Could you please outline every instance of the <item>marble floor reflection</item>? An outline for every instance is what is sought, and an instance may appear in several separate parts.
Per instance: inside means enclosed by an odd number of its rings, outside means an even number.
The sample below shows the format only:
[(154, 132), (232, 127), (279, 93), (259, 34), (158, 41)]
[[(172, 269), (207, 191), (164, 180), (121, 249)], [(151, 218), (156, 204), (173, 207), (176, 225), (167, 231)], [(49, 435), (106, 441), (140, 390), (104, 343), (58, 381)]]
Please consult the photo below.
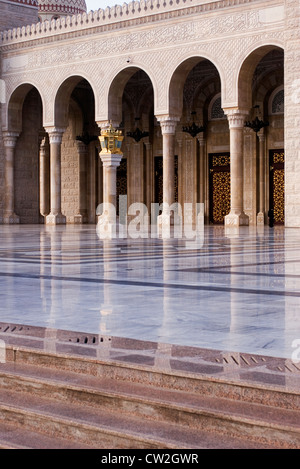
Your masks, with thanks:
[(242, 227), (238, 233), (226, 233), (223, 227), (204, 227), (203, 237), (196, 240), (129, 239), (99, 240), (94, 225), (48, 227), (41, 225), (2, 226), (0, 228), (0, 321), (122, 337), (221, 350), (290, 358), (298, 341), (300, 348), (300, 229)]

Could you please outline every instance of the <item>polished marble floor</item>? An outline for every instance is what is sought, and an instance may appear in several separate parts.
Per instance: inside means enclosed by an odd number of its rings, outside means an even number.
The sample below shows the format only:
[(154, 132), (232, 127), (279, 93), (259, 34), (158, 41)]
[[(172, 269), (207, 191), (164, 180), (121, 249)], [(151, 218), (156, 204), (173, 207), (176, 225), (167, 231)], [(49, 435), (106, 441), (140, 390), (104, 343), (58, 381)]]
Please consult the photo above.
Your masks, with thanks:
[(220, 350), (259, 354), (276, 357), (290, 358), (300, 347), (300, 229), (241, 227), (238, 233), (225, 232), (224, 227), (206, 226), (198, 240), (171, 239), (165, 240), (152, 238), (100, 240), (94, 225), (48, 227), (41, 225), (26, 225), (12, 226), (0, 225), (0, 322), (6, 322), (130, 338)]

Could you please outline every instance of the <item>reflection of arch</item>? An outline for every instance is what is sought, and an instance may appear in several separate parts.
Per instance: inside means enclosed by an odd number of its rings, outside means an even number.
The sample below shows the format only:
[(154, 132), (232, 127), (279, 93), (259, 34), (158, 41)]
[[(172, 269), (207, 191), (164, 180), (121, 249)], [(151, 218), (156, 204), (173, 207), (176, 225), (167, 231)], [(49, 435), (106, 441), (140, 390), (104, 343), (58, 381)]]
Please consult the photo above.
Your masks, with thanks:
[(185, 83), (188, 77), (191, 72), (200, 62), (207, 61), (211, 63), (216, 69), (221, 81), (221, 76), (219, 71), (215, 64), (208, 58), (204, 57), (197, 56), (195, 57), (191, 57), (185, 60), (177, 67), (172, 76), (170, 81), (169, 88), (169, 114), (176, 116), (181, 116), (183, 108), (183, 92)]
[(238, 108), (249, 110), (252, 106), (252, 85), (254, 73), (256, 68), (259, 63), (267, 54), (273, 50), (282, 50), (281, 48), (275, 45), (264, 45), (252, 51), (246, 58), (243, 62), (238, 73), (237, 78), (238, 100)]
[(24, 102), (30, 91), (34, 89), (36, 90), (42, 102), (42, 98), (38, 89), (33, 85), (29, 83), (25, 83), (17, 87), (13, 92), (10, 97), (8, 102), (7, 115), (7, 130), (21, 133), (22, 129), (22, 114)]

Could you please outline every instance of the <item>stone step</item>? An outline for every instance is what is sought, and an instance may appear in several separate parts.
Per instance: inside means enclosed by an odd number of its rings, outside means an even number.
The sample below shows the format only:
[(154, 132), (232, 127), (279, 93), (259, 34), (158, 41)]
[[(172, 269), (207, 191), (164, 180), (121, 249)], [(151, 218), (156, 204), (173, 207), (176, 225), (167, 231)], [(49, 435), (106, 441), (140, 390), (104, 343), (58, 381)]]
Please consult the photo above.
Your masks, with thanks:
[[(126, 416), (119, 413), (107, 411), (103, 408), (97, 409), (76, 404), (60, 403), (53, 399), (38, 398), (30, 396), (25, 393), (17, 393), (11, 392), (8, 397), (7, 393), (0, 395), (0, 424), (13, 428), (15, 433), (19, 428), (23, 430), (23, 436), (27, 442), (26, 448), (34, 447), (42, 436), (57, 440), (61, 446), (63, 438), (67, 438), (66, 449), (77, 444), (78, 448), (87, 447), (101, 449), (118, 449), (122, 448), (131, 449), (217, 449), (232, 448), (236, 449), (251, 448), (265, 448), (265, 445), (257, 445), (239, 438), (191, 429), (181, 426), (176, 423), (172, 424), (163, 422), (147, 421), (139, 418)], [(7, 435), (6, 444), (9, 448), (9, 436)], [(33, 435), (38, 435), (37, 441)]]
[[(35, 444), (64, 445), (64, 438), (68, 435), (68, 444), (96, 448), (239, 448), (300, 448), (300, 427), (299, 366), (286, 360), (243, 354), (234, 354), (155, 343), (23, 326), (5, 325), (0, 326), (0, 338), (5, 345), (5, 363), (0, 363), (0, 427), (7, 425), (19, 435), (21, 428), (30, 438), (10, 440), (0, 431), (0, 442), (5, 448), (15, 444), (22, 446), (33, 440)], [(14, 434), (12, 430), (6, 435)]]
[(29, 430), (24, 431), (24, 427), (6, 423), (7, 422), (1, 422), (0, 427), (0, 449), (89, 449), (89, 445), (80, 445), (65, 438), (51, 437), (38, 432), (29, 431)]
[[(125, 437), (130, 448), (133, 438), (136, 446), (141, 444), (147, 447), (161, 447), (162, 441), (156, 437), (156, 431), (161, 432), (164, 425), (166, 434), (177, 435), (179, 427), (181, 437), (187, 432), (186, 438), (179, 442), (173, 435), (170, 442), (166, 439), (162, 447), (188, 447), (191, 443), (193, 448), (202, 447), (203, 440), (210, 447), (212, 439), (215, 446), (218, 438), (222, 441), (222, 447), (236, 447), (264, 445), (272, 447), (300, 447), (299, 411), (279, 408), (259, 404), (189, 392), (136, 383), (129, 383), (125, 381), (106, 378), (51, 368), (21, 364), (8, 363), (1, 365), (0, 373), (0, 420), (8, 420), (17, 425), (25, 421), (31, 431), (35, 427), (33, 422), (39, 421), (42, 428), (47, 421), (47, 433), (49, 424), (49, 415), (53, 416), (55, 425), (63, 428), (62, 436), (70, 424), (61, 420), (62, 415), (67, 419), (72, 415), (76, 415), (76, 422), (72, 422), (78, 432), (77, 416), (84, 411), (86, 416), (79, 424), (86, 426), (97, 414), (103, 428), (81, 429), (83, 435), (79, 442), (86, 444), (85, 434), (89, 432), (97, 434), (109, 433), (111, 441), (118, 446), (125, 444), (123, 432), (129, 428), (139, 428), (137, 439), (130, 434)], [(41, 404), (43, 409), (47, 415), (39, 415)], [(151, 428), (155, 434), (146, 434)], [(229, 436), (229, 441), (224, 440), (224, 435)], [(16, 407), (16, 402), (20, 402), (20, 408)], [(99, 448), (99, 442), (96, 437), (96, 444)], [(213, 382), (208, 379), (212, 388)], [(144, 436), (140, 442), (140, 435)]]
[(75, 353), (76, 348), (72, 349), (73, 353), (55, 353), (21, 347), (13, 347), (7, 346), (6, 365), (12, 363), (16, 366), (37, 366), (41, 373), (43, 368), (48, 372), (57, 373), (61, 371), (75, 373), (79, 380), (82, 375), (89, 379), (101, 377), (101, 381), (109, 380), (109, 387), (112, 382), (121, 383), (139, 384), (149, 388), (151, 395), (154, 388), (176, 391), (182, 391), (188, 394), (206, 396), (219, 399), (228, 399), (238, 402), (257, 404), (287, 410), (300, 411), (300, 398), (299, 394), (300, 372), (293, 382), (294, 377), (272, 373), (265, 373), (255, 381), (255, 372), (246, 379), (243, 374), (225, 373), (216, 377), (214, 374), (191, 369), (184, 370), (180, 369), (168, 369), (158, 366), (150, 366), (136, 362), (124, 362), (122, 357), (118, 359), (99, 359), (89, 356), (82, 356)]

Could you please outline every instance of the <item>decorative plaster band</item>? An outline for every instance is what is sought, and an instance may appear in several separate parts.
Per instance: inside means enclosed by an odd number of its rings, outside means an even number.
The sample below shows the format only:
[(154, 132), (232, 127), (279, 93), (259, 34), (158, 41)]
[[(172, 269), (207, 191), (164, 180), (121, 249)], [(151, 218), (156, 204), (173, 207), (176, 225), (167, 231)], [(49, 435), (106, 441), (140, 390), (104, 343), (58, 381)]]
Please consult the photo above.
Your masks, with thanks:
[(146, 23), (158, 20), (162, 20), (170, 17), (174, 18), (188, 15), (190, 16), (201, 13), (221, 10), (240, 5), (261, 3), (261, 0), (221, 0), (205, 3), (194, 0), (142, 0), (139, 2), (135, 1), (112, 7), (108, 7), (104, 10), (100, 9), (96, 11), (92, 11), (75, 16), (69, 16), (65, 18), (60, 18), (56, 20), (48, 21), (13, 29), (8, 31), (1, 32), (0, 37), (0, 41), (4, 44), (8, 44), (17, 40), (22, 41), (26, 41), (74, 31), (83, 30), (100, 26), (125, 22), (129, 19), (131, 20), (138, 19), (140, 23)]

